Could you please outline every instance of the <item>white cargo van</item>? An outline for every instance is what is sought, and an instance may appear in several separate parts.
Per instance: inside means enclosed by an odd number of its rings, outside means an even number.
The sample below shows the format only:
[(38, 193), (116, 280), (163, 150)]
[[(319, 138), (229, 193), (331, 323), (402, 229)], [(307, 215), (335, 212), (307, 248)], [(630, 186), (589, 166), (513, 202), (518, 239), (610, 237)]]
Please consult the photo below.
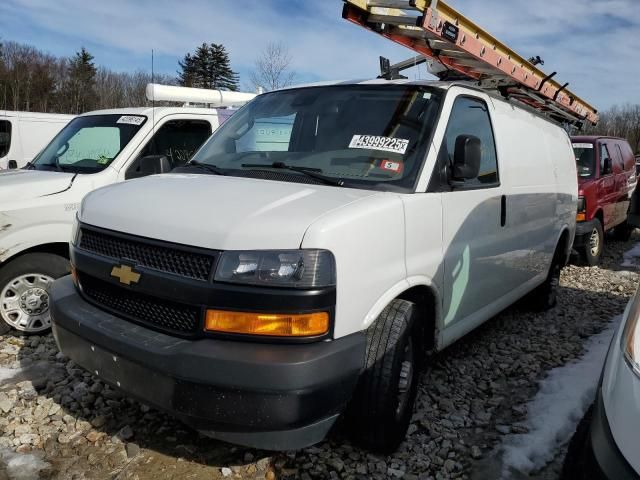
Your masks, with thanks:
[(109, 186), (88, 194), (78, 212), (71, 247), (73, 274), (55, 281), (51, 289), (53, 332), (61, 351), (75, 362), (134, 397), (172, 413), (203, 433), (231, 442), (271, 449), (295, 449), (321, 441), (341, 413), (345, 411), (355, 440), (375, 450), (392, 451), (405, 436), (416, 393), (423, 353), (441, 350), (528, 293), (537, 308), (553, 307), (560, 272), (569, 254), (575, 230), (577, 176), (571, 141), (560, 126), (466, 83), (373, 80), (300, 87), (263, 94), (231, 117), (192, 158), (195, 165), (182, 171)]
[[(10, 170), (0, 173), (0, 333), (12, 328), (29, 333), (43, 332), (51, 328), (47, 287), (55, 278), (68, 273), (68, 239), (76, 212), (84, 196), (93, 189), (128, 179), (167, 171), (184, 164), (212, 133), (235, 110), (191, 107), (156, 107), (96, 111), (81, 115), (69, 123), (29, 165), (19, 170)], [(220, 92), (150, 85), (150, 91), (161, 100), (179, 99), (186, 96), (195, 102), (200, 94), (203, 102), (215, 102), (220, 106), (241, 105), (256, 95), (237, 92)], [(193, 163), (189, 168), (200, 168)], [(167, 89), (171, 95), (162, 95)], [(142, 196), (137, 202), (146, 202)]]
[(11, 168), (20, 168), (33, 159), (51, 140), (57, 133), (76, 116), (69, 115), (27, 112), (17, 112), (0, 110), (0, 170)]

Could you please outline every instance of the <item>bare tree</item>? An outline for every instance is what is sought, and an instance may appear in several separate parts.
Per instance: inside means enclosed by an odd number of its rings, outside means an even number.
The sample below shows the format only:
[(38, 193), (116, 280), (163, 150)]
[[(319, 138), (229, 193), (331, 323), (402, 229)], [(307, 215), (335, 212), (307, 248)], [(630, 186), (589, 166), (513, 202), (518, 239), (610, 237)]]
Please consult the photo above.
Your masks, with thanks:
[(261, 88), (266, 91), (270, 91), (291, 85), (295, 79), (295, 73), (290, 68), (292, 59), (288, 49), (285, 45), (279, 42), (270, 42), (255, 61), (255, 68), (250, 74), (250, 80), (255, 88)]

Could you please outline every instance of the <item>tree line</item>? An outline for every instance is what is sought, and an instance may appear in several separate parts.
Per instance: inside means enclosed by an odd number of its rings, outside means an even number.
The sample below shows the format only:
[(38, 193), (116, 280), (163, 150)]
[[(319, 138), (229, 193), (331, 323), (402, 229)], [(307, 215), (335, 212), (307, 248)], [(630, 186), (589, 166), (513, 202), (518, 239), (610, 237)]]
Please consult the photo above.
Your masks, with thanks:
[(626, 104), (624, 105), (617, 105), (603, 112), (600, 112), (600, 120), (597, 126), (589, 126), (585, 128), (585, 134), (594, 135), (602, 135), (626, 138), (635, 154), (640, 154), (640, 104)]
[[(32, 46), (10, 41), (0, 42), (0, 110), (78, 114), (88, 111), (101, 109), (145, 106), (149, 104), (145, 95), (146, 84), (152, 81), (151, 74), (141, 70), (133, 72), (117, 72), (95, 64), (93, 55), (83, 47), (70, 58), (54, 56)], [(154, 75), (153, 81), (157, 83), (202, 88), (229, 90), (239, 90), (240, 76), (232, 69), (228, 52), (222, 44), (204, 43), (178, 61), (179, 68), (175, 77), (166, 74)], [(294, 82), (295, 75), (290, 69), (291, 58), (286, 47), (278, 43), (270, 43), (256, 60), (247, 88), (254, 90), (259, 87), (266, 91), (287, 86)]]

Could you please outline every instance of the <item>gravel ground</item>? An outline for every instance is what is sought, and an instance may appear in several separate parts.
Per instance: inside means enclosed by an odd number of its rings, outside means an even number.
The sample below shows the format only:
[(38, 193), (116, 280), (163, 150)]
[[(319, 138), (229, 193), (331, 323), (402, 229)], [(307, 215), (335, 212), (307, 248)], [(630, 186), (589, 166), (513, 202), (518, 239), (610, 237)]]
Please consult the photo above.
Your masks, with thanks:
[[(621, 269), (622, 254), (640, 241), (638, 233), (627, 243), (608, 242), (600, 269), (570, 266), (563, 271), (558, 307), (544, 314), (533, 314), (515, 305), (431, 360), (431, 366), (423, 377), (409, 435), (397, 453), (389, 457), (372, 455), (349, 444), (338, 425), (327, 442), (305, 450), (276, 455), (226, 444), (202, 437), (168, 416), (122, 396), (63, 357), (56, 348), (52, 337), (0, 336), (0, 479), (129, 479), (302, 478), (328, 478), (481, 479), (500, 478), (502, 470), (500, 444), (505, 435), (527, 431), (521, 422), (526, 416), (526, 402), (534, 396), (546, 372), (580, 356), (587, 338), (605, 328), (613, 317), (622, 313), (640, 278), (633, 267)], [(525, 475), (513, 472), (512, 478), (557, 479), (564, 451), (558, 449), (555, 459), (540, 471)]]

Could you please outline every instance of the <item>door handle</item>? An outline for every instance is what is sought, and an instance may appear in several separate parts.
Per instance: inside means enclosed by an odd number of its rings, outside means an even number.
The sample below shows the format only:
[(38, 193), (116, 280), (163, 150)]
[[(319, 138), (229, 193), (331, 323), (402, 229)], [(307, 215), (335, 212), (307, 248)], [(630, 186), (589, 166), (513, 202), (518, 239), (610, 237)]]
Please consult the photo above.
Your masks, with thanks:
[(506, 224), (506, 196), (502, 194), (501, 201), (501, 227), (504, 227)]

